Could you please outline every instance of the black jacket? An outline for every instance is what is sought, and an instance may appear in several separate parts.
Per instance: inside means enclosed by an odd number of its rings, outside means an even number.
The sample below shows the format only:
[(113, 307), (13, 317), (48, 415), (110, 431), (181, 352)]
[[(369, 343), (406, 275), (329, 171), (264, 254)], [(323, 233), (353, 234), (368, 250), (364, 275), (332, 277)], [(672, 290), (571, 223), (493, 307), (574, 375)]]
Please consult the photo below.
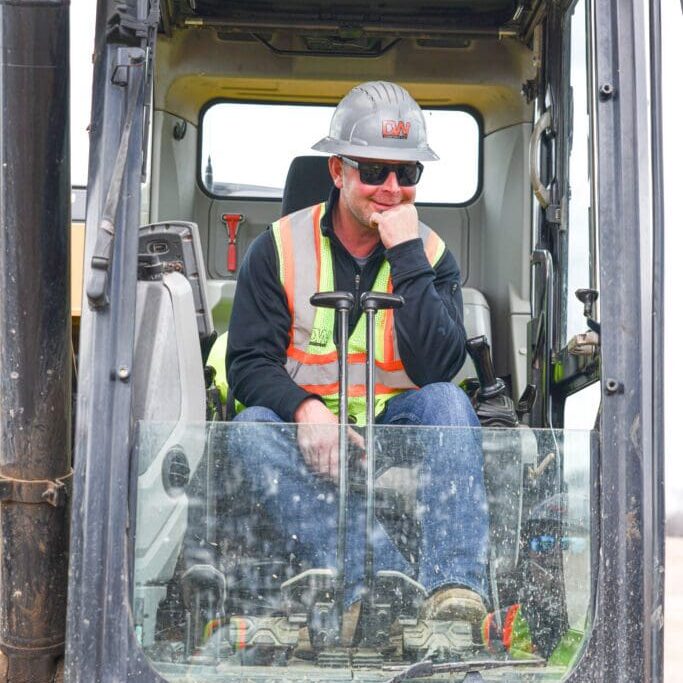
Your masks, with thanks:
[[(466, 354), (459, 266), (448, 249), (433, 269), (427, 260), (421, 239), (417, 238), (386, 250), (380, 242), (362, 269), (336, 237), (332, 224), (332, 209), (338, 198), (338, 190), (333, 189), (322, 222), (322, 230), (331, 240), (336, 290), (352, 291), (356, 297), (356, 305), (350, 317), (350, 331), (354, 328), (360, 316), (359, 295), (371, 289), (383, 259), (390, 263), (394, 292), (405, 297), (405, 305), (395, 312), (395, 325), (400, 356), (409, 377), (418, 386), (452, 379), (463, 364)], [(291, 321), (284, 290), (279, 278), (276, 253), (272, 232), (268, 230), (257, 237), (246, 253), (240, 268), (229, 331), (226, 361), (229, 385), (235, 398), (247, 406), (263, 406), (271, 409), (287, 422), (293, 422), (294, 412), (303, 400), (313, 395), (303, 390), (289, 377), (285, 367)]]

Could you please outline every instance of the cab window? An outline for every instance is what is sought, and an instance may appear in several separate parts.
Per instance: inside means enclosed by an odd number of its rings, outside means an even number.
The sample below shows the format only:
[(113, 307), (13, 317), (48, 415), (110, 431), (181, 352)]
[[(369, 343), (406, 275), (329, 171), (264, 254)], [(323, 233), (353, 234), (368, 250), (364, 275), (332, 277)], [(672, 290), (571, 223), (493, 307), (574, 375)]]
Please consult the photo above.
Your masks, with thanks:
[[(203, 188), (213, 196), (269, 199), (281, 199), (283, 186), (291, 160), (296, 156), (318, 154), (311, 149), (313, 130), (322, 137), (328, 129), (334, 106), (266, 104), (261, 103), (217, 102), (206, 108), (202, 121), (201, 164), (199, 175)], [(479, 187), (481, 134), (478, 120), (471, 112), (457, 109), (434, 109), (424, 108), (430, 145), (441, 156), (438, 164), (427, 165), (420, 183), (418, 198), (419, 203), (450, 204), (466, 204), (476, 196)], [(257, 134), (244, 135), (244, 131), (257, 131)]]

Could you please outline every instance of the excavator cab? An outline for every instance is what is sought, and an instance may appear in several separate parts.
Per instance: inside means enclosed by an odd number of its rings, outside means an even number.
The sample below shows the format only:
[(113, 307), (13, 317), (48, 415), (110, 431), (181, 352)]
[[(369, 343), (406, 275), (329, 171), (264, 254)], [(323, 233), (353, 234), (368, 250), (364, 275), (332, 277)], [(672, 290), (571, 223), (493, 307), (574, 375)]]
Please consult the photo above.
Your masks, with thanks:
[[(650, 354), (662, 330), (650, 324), (661, 281), (647, 264), (662, 234), (653, 213), (661, 189), (648, 181), (659, 154), (639, 121), (657, 121), (658, 114), (636, 90), (656, 58), (642, 42), (657, 47), (657, 16), (629, 4), (497, 0), (416, 2), (171, 0), (132, 2), (98, 1), (80, 337), (65, 678), (72, 681), (437, 680), (446, 672), (456, 680), (632, 680), (655, 668), (662, 631), (648, 621), (661, 603), (661, 579), (646, 559), (661, 556), (660, 508), (650, 513), (661, 452), (657, 434), (662, 417), (648, 398), (660, 391)], [(300, 559), (300, 539), (273, 520), (267, 490), (252, 496), (235, 455), (248, 445), (296, 440), (296, 424), (231, 421), (232, 398), (225, 374), (226, 338), (241, 264), (252, 242), (282, 215), (326, 200), (330, 188), (326, 158), (309, 149), (326, 132), (334, 107), (352, 86), (372, 79), (404, 84), (425, 113), (430, 143), (443, 159), (428, 168), (415, 201), (419, 217), (442, 238), (459, 262), (469, 357), (453, 381), (468, 394), (481, 426), (464, 428), (374, 425), (374, 451), (396, 455), (396, 464), (363, 481), (350, 472), (348, 502), (333, 491), (323, 503), (341, 510), (331, 526), (318, 520), (321, 543), (353, 536), (354, 513), (371, 498), (378, 527), (400, 550), (396, 566), (364, 574), (361, 615), (351, 621), (334, 564)], [(425, 444), (448, 463), (450, 443), (472, 439), (481, 446), (488, 526), (485, 612), (479, 620), (432, 621), (422, 610), (429, 593), (416, 576), (421, 528), (419, 490), (428, 484), (413, 456)], [(358, 534), (367, 551), (375, 542), (367, 530)], [(657, 103), (657, 79), (650, 79), (651, 103)]]

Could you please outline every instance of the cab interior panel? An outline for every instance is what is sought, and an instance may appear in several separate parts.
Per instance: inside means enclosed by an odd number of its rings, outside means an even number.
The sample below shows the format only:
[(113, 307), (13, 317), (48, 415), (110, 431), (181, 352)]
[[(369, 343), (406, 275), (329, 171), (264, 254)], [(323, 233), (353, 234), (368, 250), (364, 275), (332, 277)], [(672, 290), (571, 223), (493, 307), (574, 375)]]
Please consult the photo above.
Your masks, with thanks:
[[(191, 13), (173, 29), (172, 38), (159, 34), (155, 76), (150, 221), (189, 220), (198, 224), (208, 277), (208, 295), (218, 333), (228, 326), (236, 275), (226, 269), (227, 231), (222, 214), (241, 214), (244, 218), (236, 240), (238, 263), (255, 237), (280, 216), (281, 202), (270, 198), (221, 197), (209, 194), (202, 183), (200, 122), (207, 105), (215, 101), (321, 104), (335, 105), (353, 85), (368, 80), (393, 80), (405, 86), (422, 107), (462, 107), (476, 114), (481, 126), (480, 191), (467, 205), (419, 205), (419, 217), (439, 233), (459, 261), (464, 286), (482, 292), (490, 309), (493, 358), (498, 375), (509, 378), (515, 400), (520, 394), (526, 382), (526, 323), (529, 318), (529, 255), (531, 248), (531, 194), (529, 189), (528, 152), (533, 109), (522, 92), (524, 83), (536, 74), (532, 50), (518, 40), (499, 36), (470, 38), (445, 35), (439, 40), (397, 36), (396, 44), (377, 57), (301, 55), (301, 34), (274, 28), (268, 42), (279, 46), (277, 51), (255, 38), (253, 32), (231, 29), (216, 19), (236, 12), (237, 3), (197, 3), (196, 14), (204, 13), (204, 21), (191, 22)], [(477, 3), (480, 20), (508, 11), (508, 2)], [(259, 163), (268, 164), (269, 152), (260, 145), (257, 131), (248, 131), (253, 137), (253, 152)], [(326, 134), (327, 130), (310, 131), (311, 145)], [(319, 3), (301, 2), (301, 12), (313, 11)], [(231, 158), (228, 163), (238, 166), (246, 160)], [(256, 13), (270, 4), (254, 5)], [(355, 4), (346, 2), (341, 9), (350, 9)], [(302, 32), (310, 38), (316, 31)], [(401, 3), (394, 8), (399, 16)]]

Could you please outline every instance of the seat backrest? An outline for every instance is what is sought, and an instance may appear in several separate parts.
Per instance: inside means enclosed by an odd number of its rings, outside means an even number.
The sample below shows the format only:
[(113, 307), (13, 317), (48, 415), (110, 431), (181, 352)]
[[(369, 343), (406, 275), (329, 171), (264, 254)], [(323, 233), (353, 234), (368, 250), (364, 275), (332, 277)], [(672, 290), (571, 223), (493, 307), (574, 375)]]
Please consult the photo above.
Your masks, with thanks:
[(332, 179), (329, 172), (327, 156), (311, 156), (299, 156), (293, 159), (284, 185), (282, 205), (282, 215), (286, 216), (296, 211), (326, 200), (333, 186)]

